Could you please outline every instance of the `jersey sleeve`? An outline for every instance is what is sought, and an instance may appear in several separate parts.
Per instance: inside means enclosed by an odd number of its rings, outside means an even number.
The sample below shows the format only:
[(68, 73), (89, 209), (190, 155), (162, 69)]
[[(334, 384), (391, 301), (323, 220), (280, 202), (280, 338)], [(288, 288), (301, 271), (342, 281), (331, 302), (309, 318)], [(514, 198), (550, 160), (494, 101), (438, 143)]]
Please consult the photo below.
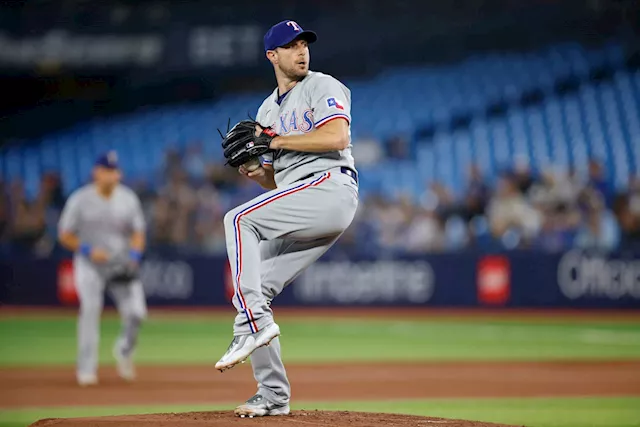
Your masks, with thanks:
[(311, 98), (311, 105), (313, 109), (314, 125), (316, 129), (335, 119), (343, 119), (350, 123), (351, 119), (350, 113), (351, 107), (351, 99), (350, 92), (344, 85), (334, 78), (329, 76), (324, 76), (315, 81), (311, 88), (310, 94)]
[(269, 152), (270, 153), (266, 153), (261, 156), (261, 163), (264, 165), (272, 165), (273, 163), (273, 153)]
[(132, 193), (133, 212), (132, 219), (132, 230), (135, 232), (145, 232), (146, 228), (146, 223), (141, 203), (138, 197), (135, 193)]
[(76, 233), (78, 232), (80, 223), (80, 208), (81, 204), (80, 195), (77, 193), (70, 196), (61, 213), (58, 224), (58, 231), (61, 233), (65, 232)]

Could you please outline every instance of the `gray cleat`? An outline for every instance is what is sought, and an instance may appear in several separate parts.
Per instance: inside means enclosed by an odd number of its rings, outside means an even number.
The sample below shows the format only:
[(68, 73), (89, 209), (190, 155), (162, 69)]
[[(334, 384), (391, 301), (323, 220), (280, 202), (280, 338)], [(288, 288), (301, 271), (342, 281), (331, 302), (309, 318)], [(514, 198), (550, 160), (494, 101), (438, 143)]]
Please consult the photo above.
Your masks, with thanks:
[(216, 363), (215, 368), (222, 372), (231, 368), (240, 363), (243, 363), (253, 352), (257, 348), (268, 345), (273, 339), (280, 335), (280, 330), (278, 325), (274, 323), (257, 333), (245, 335), (235, 336), (227, 350), (220, 360)]
[(288, 415), (290, 412), (290, 408), (288, 404), (283, 405), (279, 405), (269, 401), (260, 394), (256, 394), (242, 405), (238, 406), (235, 410), (234, 413), (242, 418), (247, 417), (251, 418), (255, 417), (270, 416)]

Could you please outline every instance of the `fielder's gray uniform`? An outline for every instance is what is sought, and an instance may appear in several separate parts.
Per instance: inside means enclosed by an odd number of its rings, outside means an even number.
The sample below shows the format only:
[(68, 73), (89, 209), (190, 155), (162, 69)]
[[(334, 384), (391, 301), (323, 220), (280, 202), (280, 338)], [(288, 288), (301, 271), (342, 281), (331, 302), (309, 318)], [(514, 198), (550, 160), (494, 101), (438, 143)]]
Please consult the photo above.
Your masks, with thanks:
[[(269, 191), (227, 213), (224, 219), (228, 255), (234, 278), (235, 291), (233, 303), (238, 311), (234, 328), (234, 335), (255, 333), (274, 322), (270, 302), (307, 267), (327, 251), (351, 223), (358, 205), (357, 175), (350, 144), (345, 150), (322, 153), (306, 153), (281, 150), (263, 157), (263, 164), (273, 164), (277, 189)], [(350, 123), (350, 110), (351, 102), (349, 89), (333, 77), (319, 72), (311, 72), (284, 95), (279, 97), (277, 88), (261, 105), (256, 118), (262, 125), (271, 126), (281, 136), (307, 133), (335, 119), (343, 119)], [(268, 347), (257, 348), (251, 356), (254, 375), (259, 384), (258, 392), (274, 403), (285, 404), (289, 402), (290, 387), (281, 358), (279, 341), (276, 337)]]
[[(79, 374), (96, 374), (98, 362), (99, 327), (107, 274), (117, 263), (126, 262), (129, 256), (131, 234), (135, 231), (144, 232), (146, 227), (140, 202), (136, 194), (124, 185), (117, 185), (109, 199), (100, 196), (92, 183), (80, 188), (72, 193), (63, 210), (59, 223), (59, 232), (70, 232), (78, 236), (81, 242), (107, 251), (112, 259), (106, 264), (95, 264), (88, 257), (76, 252), (74, 256), (74, 278), (79, 297), (80, 307), (78, 322), (78, 352), (77, 369)], [(133, 284), (108, 288), (122, 319), (122, 331), (117, 343), (125, 356), (134, 350), (141, 321), (146, 317), (147, 309), (141, 281), (134, 281)]]

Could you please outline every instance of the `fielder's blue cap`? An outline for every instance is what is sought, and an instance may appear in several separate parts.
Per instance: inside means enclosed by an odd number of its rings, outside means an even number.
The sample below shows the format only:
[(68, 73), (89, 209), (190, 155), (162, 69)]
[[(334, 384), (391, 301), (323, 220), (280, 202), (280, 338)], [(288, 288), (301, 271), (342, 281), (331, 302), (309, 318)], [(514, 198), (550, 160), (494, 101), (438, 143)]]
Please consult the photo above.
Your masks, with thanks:
[(118, 169), (118, 159), (116, 151), (110, 151), (103, 154), (95, 161), (95, 166), (99, 166), (110, 169)]
[(269, 50), (274, 50), (278, 47), (284, 46), (297, 38), (301, 38), (305, 40), (309, 43), (313, 43), (317, 40), (317, 36), (316, 32), (304, 30), (297, 22), (290, 20), (285, 20), (274, 25), (268, 30), (264, 37), (264, 45), (265, 53)]

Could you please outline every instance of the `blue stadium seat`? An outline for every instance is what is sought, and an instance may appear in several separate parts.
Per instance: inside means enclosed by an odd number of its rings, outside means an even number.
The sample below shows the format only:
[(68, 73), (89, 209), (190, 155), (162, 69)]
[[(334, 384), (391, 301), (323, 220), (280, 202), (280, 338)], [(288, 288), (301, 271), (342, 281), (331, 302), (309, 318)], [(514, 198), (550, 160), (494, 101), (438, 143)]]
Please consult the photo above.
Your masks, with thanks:
[[(624, 53), (620, 44), (610, 43), (599, 48), (587, 49), (576, 43), (563, 43), (533, 52), (476, 54), (456, 64), (444, 66), (402, 67), (385, 71), (369, 81), (356, 80), (348, 82), (352, 92), (352, 136), (375, 134), (383, 139), (398, 134), (411, 135), (419, 127), (447, 123), (455, 114), (475, 114), (471, 127), (453, 132), (439, 128), (435, 137), (411, 142), (416, 157), (409, 162), (389, 163), (361, 176), (361, 193), (380, 190), (391, 195), (401, 187), (417, 198), (424, 192), (425, 183), (444, 181), (456, 194), (463, 190), (468, 165), (474, 161), (491, 179), (516, 156), (525, 156), (537, 170), (552, 162), (562, 167), (575, 166), (583, 169), (589, 156), (601, 158), (617, 184), (622, 185), (640, 166), (640, 70), (633, 73), (620, 70), (611, 82), (581, 86), (578, 92), (560, 97), (553, 92), (554, 84), (560, 79), (571, 76), (586, 78), (593, 69), (603, 66), (622, 68)], [(233, 122), (246, 118), (247, 113), (255, 114), (264, 94), (230, 95), (213, 103), (148, 109), (128, 116), (110, 119), (98, 119), (39, 141), (37, 152), (12, 149), (0, 154), (0, 173), (5, 180), (24, 179), (30, 192), (38, 191), (35, 176), (46, 170), (59, 169), (67, 192), (87, 181), (93, 160), (100, 153), (112, 148), (119, 152), (124, 172), (127, 176), (155, 180), (168, 148), (183, 150), (195, 142), (202, 142), (207, 160), (222, 161), (216, 127), (225, 131), (228, 117)], [(530, 89), (541, 89), (546, 93), (543, 104), (521, 108), (514, 105)], [(505, 117), (481, 118), (486, 107), (499, 101), (514, 101)]]

